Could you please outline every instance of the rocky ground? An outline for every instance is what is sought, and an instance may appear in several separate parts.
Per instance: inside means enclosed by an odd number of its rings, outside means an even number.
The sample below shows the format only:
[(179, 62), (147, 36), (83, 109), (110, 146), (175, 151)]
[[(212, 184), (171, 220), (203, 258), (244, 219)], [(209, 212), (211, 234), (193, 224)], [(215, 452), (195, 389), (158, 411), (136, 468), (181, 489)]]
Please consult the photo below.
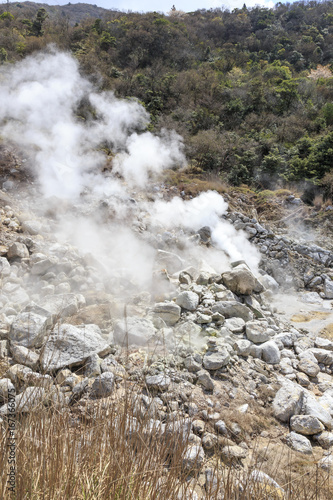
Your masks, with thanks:
[[(122, 268), (108, 270), (93, 252), (85, 253), (71, 243), (57, 240), (56, 235), (66, 213), (88, 216), (99, 213), (99, 223), (106, 226), (116, 216), (111, 203), (89, 198), (86, 204), (66, 204), (56, 199), (49, 199), (42, 211), (37, 189), (30, 180), (16, 176), (14, 163), (12, 177), (3, 180), (0, 196), (0, 279), (0, 414), (2, 425), (6, 423), (8, 390), (15, 391), (17, 413), (28, 413), (43, 405), (56, 405), (76, 415), (105, 398), (115, 402), (120, 400), (126, 388), (130, 387), (136, 397), (135, 412), (138, 419), (149, 415), (152, 428), (163, 434), (176, 422), (185, 422), (189, 440), (183, 466), (185, 470), (197, 469), (200, 479), (193, 492), (193, 498), (203, 498), (213, 479), (209, 465), (217, 449), (224, 465), (249, 469), (261, 456), (261, 472), (254, 468), (252, 473), (257, 481), (266, 481), (279, 497), (283, 497), (283, 487), (262, 472), (279, 455), (282, 462), (287, 449), (294, 450), (297, 460), (315, 461), (323, 469), (329, 471), (333, 465), (333, 313), (333, 253), (325, 247), (290, 237), (286, 229), (275, 229), (238, 211), (228, 210), (222, 218), (245, 235), (262, 256), (258, 271), (251, 271), (244, 260), (229, 263), (222, 272), (216, 272), (213, 266), (204, 261), (187, 259), (186, 252), (191, 248), (208, 250), (214, 248), (210, 226), (193, 231), (176, 228), (171, 230), (150, 220), (145, 207), (146, 199), (160, 199), (172, 197), (172, 189), (154, 185), (147, 194), (139, 192), (122, 202), (122, 217), (141, 240), (153, 247), (153, 280), (141, 290)], [(301, 200), (289, 197), (288, 214), (300, 209)]]

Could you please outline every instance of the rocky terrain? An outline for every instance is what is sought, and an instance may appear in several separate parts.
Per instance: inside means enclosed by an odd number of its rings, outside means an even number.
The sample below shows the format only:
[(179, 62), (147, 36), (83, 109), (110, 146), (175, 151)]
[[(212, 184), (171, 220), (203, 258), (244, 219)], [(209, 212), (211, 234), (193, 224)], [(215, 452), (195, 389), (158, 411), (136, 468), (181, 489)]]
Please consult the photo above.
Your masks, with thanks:
[[(98, 403), (110, 401), (116, 406), (127, 389), (135, 396), (134, 419), (149, 418), (151, 432), (164, 436), (169, 431), (186, 433), (188, 443), (182, 466), (192, 479), (194, 471), (198, 478), (188, 498), (206, 498), (215, 480), (211, 462), (217, 454), (225, 466), (251, 471), (253, 481), (269, 486), (273, 498), (284, 498), (284, 487), (264, 472), (270, 456), (285, 455), (290, 448), (298, 459), (314, 461), (326, 472), (332, 468), (333, 424), (333, 252), (317, 245), (293, 240), (286, 234), (277, 234), (258, 220), (227, 209), (212, 224), (193, 229), (180, 220), (171, 226), (155, 217), (151, 207), (161, 202), (172, 203), (173, 189), (153, 183), (148, 191), (137, 190), (115, 202), (116, 194), (102, 199), (87, 191), (73, 203), (53, 197), (41, 202), (38, 185), (21, 174), (16, 161), (13, 169), (3, 169), (0, 216), (1, 244), (0, 270), (1, 284), (0, 307), (0, 418), (4, 430), (8, 411), (8, 391), (15, 391), (16, 412), (22, 415), (37, 411), (42, 406), (50, 406), (78, 417)], [(80, 226), (80, 218), (98, 220), (98, 232), (112, 232), (106, 254), (111, 253), (111, 262), (103, 257), (94, 233), (87, 253), (83, 245), (74, 246), (69, 232), (61, 232), (70, 213)], [(258, 257), (259, 267), (249, 266), (246, 257), (234, 262), (227, 241), (239, 236), (246, 251)], [(110, 247), (120, 245), (120, 254), (125, 253), (135, 240), (117, 240), (115, 231), (121, 232), (125, 224), (140, 244), (128, 258), (117, 260)], [(132, 269), (144, 266), (138, 253), (148, 246), (151, 276), (139, 276)], [(217, 223), (224, 223), (224, 244), (219, 240), (214, 229)], [(297, 210), (302, 201), (289, 196), (289, 210)], [(267, 454), (259, 469), (252, 468), (257, 456)], [(10, 165), (11, 157), (7, 151), (2, 154), (3, 165)]]

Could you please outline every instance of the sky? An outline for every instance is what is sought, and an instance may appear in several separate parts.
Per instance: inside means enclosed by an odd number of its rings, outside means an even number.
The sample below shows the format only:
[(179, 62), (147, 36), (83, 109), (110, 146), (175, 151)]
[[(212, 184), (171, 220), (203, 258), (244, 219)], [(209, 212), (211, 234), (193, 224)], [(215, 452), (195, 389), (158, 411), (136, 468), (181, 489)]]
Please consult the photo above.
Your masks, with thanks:
[[(199, 9), (207, 9), (223, 7), (232, 11), (235, 8), (240, 8), (244, 5), (244, 0), (158, 0), (98, 0), (81, 0), (81, 3), (86, 3), (95, 4), (101, 7), (109, 9), (116, 9), (122, 11), (149, 12), (154, 11), (168, 13), (175, 4), (176, 9), (186, 12), (190, 12)], [(256, 5), (260, 5), (271, 8), (277, 2), (272, 0), (245, 0), (247, 7), (252, 7)], [(33, 0), (39, 3), (45, 3), (51, 5), (64, 5), (68, 4), (68, 0)], [(72, 4), (80, 2), (74, 0), (70, 0)], [(6, 2), (1, 0), (1, 4)]]

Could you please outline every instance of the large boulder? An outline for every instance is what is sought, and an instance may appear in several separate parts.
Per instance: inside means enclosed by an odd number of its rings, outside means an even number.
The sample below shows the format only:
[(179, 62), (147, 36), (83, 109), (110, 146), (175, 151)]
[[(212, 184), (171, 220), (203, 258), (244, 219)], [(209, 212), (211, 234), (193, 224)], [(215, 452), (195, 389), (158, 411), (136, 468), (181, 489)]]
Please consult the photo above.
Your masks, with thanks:
[(66, 324), (56, 325), (41, 352), (40, 361), (41, 367), (43, 371), (51, 372), (66, 367), (74, 366), (83, 363), (90, 356), (95, 353), (101, 356), (110, 353), (110, 347), (101, 336), (101, 331), (97, 325), (89, 325), (75, 326)]
[(114, 327), (114, 338), (115, 342), (119, 344), (124, 346), (129, 345), (147, 345), (149, 340), (154, 336), (156, 332), (155, 328), (153, 324), (150, 320), (144, 318), (136, 317), (130, 317), (125, 320), (121, 320), (117, 321)]
[(262, 351), (262, 358), (266, 363), (271, 364), (277, 364), (280, 362), (281, 356), (279, 349), (277, 345), (274, 341), (269, 341), (260, 345), (260, 347)]
[(321, 422), (329, 429), (332, 429), (333, 423), (332, 418), (329, 411), (326, 410), (315, 397), (315, 396), (307, 390), (305, 399), (302, 413), (315, 417)]
[(222, 279), (225, 286), (234, 293), (238, 295), (250, 295), (254, 292), (261, 292), (264, 288), (247, 267), (243, 266), (238, 266), (231, 271), (222, 274)]

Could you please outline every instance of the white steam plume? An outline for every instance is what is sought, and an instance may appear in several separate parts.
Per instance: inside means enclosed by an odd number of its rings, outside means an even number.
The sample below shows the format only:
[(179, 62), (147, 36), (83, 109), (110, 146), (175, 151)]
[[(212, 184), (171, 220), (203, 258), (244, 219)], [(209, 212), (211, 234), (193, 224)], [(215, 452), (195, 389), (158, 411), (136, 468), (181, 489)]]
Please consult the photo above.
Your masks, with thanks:
[[(36, 169), (44, 194), (48, 196), (71, 197), (78, 196), (84, 187), (97, 184), (102, 180), (95, 178), (105, 160), (104, 154), (96, 149), (102, 144), (108, 142), (116, 153), (115, 163), (117, 171), (123, 175), (125, 181), (133, 185), (143, 186), (147, 180), (149, 173), (159, 173), (164, 169), (184, 162), (180, 136), (165, 133), (159, 138), (147, 132), (142, 134), (137, 133), (144, 130), (149, 122), (148, 114), (138, 102), (134, 101), (116, 99), (112, 92), (95, 93), (89, 81), (81, 76), (77, 61), (68, 54), (56, 52), (54, 48), (50, 48), (48, 52), (28, 57), (21, 62), (8, 67), (3, 76), (0, 87), (0, 117), (1, 135), (5, 138), (16, 142), (30, 150), (36, 164)], [(93, 110), (94, 119), (84, 121), (76, 116), (75, 112), (83, 98)]]

